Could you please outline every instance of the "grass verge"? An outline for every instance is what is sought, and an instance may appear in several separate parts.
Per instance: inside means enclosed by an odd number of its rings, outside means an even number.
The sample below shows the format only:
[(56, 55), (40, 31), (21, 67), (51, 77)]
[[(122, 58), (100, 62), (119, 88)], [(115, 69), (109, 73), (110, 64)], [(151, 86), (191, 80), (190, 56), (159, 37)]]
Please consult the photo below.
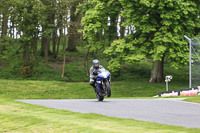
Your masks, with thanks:
[(183, 101), (185, 101), (197, 103), (200, 103), (200, 95), (197, 96), (187, 97), (188, 98)]
[[(80, 83), (75, 82), (73, 83), (58, 81), (36, 81), (18, 80), (20, 81), (14, 80), (0, 80), (0, 96), (2, 97), (14, 99), (91, 99), (95, 98), (95, 95), (91, 86), (86, 82), (78, 82)], [(111, 83), (112, 97), (112, 98), (129, 97), (150, 97), (154, 96), (158, 94), (158, 92), (165, 91), (165, 85), (164, 83), (156, 84), (151, 84), (145, 80), (139, 80), (141, 81), (134, 80), (132, 81), (120, 81)], [(174, 90), (183, 88), (188, 84), (172, 83), (174, 82), (170, 83), (170, 90)]]
[[(121, 132), (154, 133), (195, 133), (200, 132), (200, 129), (190, 129), (181, 127), (171, 126), (147, 122), (133, 120), (131, 119), (124, 119), (109, 117), (93, 114), (84, 114), (71, 112), (69, 111), (52, 109), (44, 107), (22, 103), (10, 99), (84, 99), (88, 99), (95, 98), (95, 95), (88, 83), (83, 82), (75, 83), (71, 82), (51, 81), (46, 81), (6, 80), (0, 80), (0, 132), (48, 132), (52, 133), (57, 132), (98, 132), (96, 133), (109, 132), (114, 133)], [(165, 84), (151, 84), (146, 81), (139, 81), (135, 80), (133, 81), (126, 81), (114, 82), (111, 84), (112, 90), (112, 98), (127, 98), (150, 97), (157, 94), (159, 92), (165, 90)], [(170, 89), (174, 89), (181, 88), (185, 86), (184, 84), (178, 84), (172, 82)], [(195, 98), (200, 98), (198, 97), (192, 97)]]
[(8, 99), (0, 99), (0, 132), (40, 132), (47, 132), (51, 133), (56, 132), (84, 132), (91, 133), (89, 132), (102, 133), (106, 132), (109, 133), (127, 132), (148, 133), (188, 133), (195, 133), (200, 132), (200, 129), (191, 129), (180, 127), (171, 126), (153, 123), (133, 120), (131, 119), (124, 119), (109, 117), (93, 114), (84, 114), (61, 110), (52, 109), (18, 102)]

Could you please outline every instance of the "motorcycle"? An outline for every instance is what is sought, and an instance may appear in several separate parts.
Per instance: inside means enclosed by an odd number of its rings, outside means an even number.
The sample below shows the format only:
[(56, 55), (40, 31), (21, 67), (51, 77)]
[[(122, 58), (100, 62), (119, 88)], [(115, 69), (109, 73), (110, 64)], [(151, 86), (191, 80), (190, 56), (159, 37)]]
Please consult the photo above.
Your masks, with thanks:
[(98, 101), (102, 101), (104, 100), (104, 96), (110, 97), (111, 96), (111, 92), (110, 85), (111, 75), (109, 71), (104, 69), (103, 69), (98, 72), (97, 73), (96, 88), (95, 92), (96, 94), (97, 99)]

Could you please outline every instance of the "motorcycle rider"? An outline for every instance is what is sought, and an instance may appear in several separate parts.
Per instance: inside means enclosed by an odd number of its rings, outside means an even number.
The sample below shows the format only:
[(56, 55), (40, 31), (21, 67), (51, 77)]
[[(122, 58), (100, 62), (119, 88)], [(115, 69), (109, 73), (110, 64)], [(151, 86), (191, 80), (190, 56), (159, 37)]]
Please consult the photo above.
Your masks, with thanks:
[(106, 69), (104, 67), (100, 65), (100, 63), (98, 59), (94, 59), (96, 60), (93, 60), (92, 64), (93, 62), (93, 65), (90, 69), (90, 81), (89, 82), (92, 87), (93, 87), (94, 91), (96, 91), (96, 86), (95, 85), (97, 77), (97, 72), (101, 70), (99, 69)]

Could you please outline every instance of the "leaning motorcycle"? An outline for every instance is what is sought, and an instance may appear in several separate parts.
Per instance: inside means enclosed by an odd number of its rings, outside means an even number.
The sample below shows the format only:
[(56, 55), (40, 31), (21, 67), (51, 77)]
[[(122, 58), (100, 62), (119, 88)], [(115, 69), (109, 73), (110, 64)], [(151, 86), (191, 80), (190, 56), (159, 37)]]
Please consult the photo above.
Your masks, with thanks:
[(97, 74), (96, 87), (96, 91), (95, 89), (96, 96), (98, 101), (102, 101), (104, 100), (104, 96), (110, 97), (111, 95), (110, 83), (111, 75), (109, 71), (104, 69), (102, 70), (100, 70)]

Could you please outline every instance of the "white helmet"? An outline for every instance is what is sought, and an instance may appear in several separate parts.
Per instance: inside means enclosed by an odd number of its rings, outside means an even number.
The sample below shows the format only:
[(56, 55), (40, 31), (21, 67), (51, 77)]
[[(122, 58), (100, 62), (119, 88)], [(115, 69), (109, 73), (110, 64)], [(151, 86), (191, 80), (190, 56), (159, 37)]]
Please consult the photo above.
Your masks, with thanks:
[(95, 59), (94, 61), (93, 59), (93, 67), (97, 69), (98, 69), (100, 64), (99, 60)]

